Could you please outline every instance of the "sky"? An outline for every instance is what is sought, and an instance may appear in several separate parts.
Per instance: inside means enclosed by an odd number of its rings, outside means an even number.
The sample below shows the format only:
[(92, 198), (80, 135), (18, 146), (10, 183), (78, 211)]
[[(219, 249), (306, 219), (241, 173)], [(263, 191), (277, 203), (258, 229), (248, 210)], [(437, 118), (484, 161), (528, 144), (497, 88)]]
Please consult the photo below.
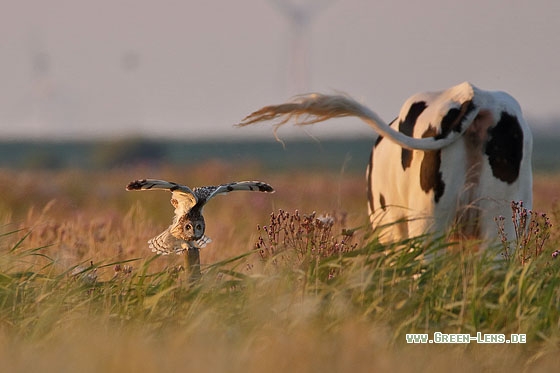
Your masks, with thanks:
[[(271, 126), (264, 124), (239, 129), (232, 126), (249, 113), (265, 105), (284, 102), (295, 95), (310, 92), (345, 92), (367, 105), (388, 122), (395, 117), (405, 99), (416, 92), (441, 90), (467, 80), (482, 89), (507, 91), (519, 101), (528, 120), (537, 129), (546, 122), (556, 134), (560, 132), (560, 108), (560, 0), (480, 0), (460, 1), (438, 0), (411, 1), (391, 0), (240, 0), (233, 1), (151, 0), (0, 0), (0, 139), (23, 138), (107, 138), (131, 136), (159, 137), (180, 139), (272, 137)], [(290, 127), (280, 129), (280, 136), (373, 136), (369, 127), (355, 119), (330, 121), (306, 130)]]

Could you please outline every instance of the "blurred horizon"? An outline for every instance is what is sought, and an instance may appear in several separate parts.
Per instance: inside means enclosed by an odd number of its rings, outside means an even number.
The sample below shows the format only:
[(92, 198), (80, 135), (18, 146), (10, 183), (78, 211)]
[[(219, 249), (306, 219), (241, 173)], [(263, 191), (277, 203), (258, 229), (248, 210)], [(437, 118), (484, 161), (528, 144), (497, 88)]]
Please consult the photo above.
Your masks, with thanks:
[[(271, 139), (215, 139), (197, 140), (138, 138), (126, 138), (99, 140), (22, 140), (0, 141), (0, 170), (60, 170), (69, 169), (92, 170), (104, 170), (116, 168), (144, 166), (154, 170), (159, 168), (192, 166), (206, 163), (221, 164), (236, 168), (251, 165), (258, 169), (292, 172), (296, 170), (309, 172), (326, 171), (340, 174), (347, 173), (355, 173), (364, 174), (374, 141), (371, 137), (347, 139), (284, 138), (282, 143)], [(535, 134), (532, 161), (534, 172), (549, 174), (560, 171), (560, 164), (557, 160), (557, 150), (560, 143), (560, 137)]]
[[(373, 2), (365, 0), (242, 0), (234, 2), (160, 1), (137, 0), (84, 2), (65, 0), (23, 0), (4, 5), (0, 20), (0, 140), (34, 139), (38, 140), (127, 138), (134, 137), (189, 140), (273, 138), (271, 126), (266, 124), (240, 129), (232, 127), (249, 113), (265, 105), (284, 102), (295, 95), (313, 91), (328, 92), (342, 91), (363, 102), (388, 122), (395, 117), (404, 101), (415, 92), (440, 90), (468, 80), (482, 89), (507, 91), (518, 100), (534, 131), (560, 135), (560, 107), (558, 103), (560, 44), (560, 3), (552, 0), (512, 3), (505, 0), (475, 0), (465, 3), (431, 0), (420, 3), (385, 0)], [(374, 135), (370, 128), (356, 119), (344, 119), (302, 129), (287, 125), (279, 131), (279, 137), (357, 138)]]

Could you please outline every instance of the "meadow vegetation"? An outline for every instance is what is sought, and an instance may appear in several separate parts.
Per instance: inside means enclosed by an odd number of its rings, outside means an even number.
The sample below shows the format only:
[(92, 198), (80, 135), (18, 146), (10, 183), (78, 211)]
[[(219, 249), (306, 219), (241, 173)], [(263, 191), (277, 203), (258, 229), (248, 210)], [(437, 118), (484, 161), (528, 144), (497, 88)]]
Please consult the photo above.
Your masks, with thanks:
[[(388, 245), (380, 244), (368, 224), (363, 174), (328, 172), (269, 172), (255, 164), (234, 168), (227, 163), (209, 162), (195, 168), (147, 166), (124, 167), (108, 171), (69, 170), (21, 172), (2, 170), (0, 176), (3, 188), (0, 200), (0, 360), (4, 371), (86, 372), (167, 371), (266, 372), (287, 371), (554, 371), (558, 368), (560, 345), (560, 259), (552, 256), (560, 248), (558, 191), (560, 177), (552, 175), (537, 175), (535, 185), (535, 209), (547, 215), (517, 223), (530, 225), (531, 236), (508, 237), (483, 254), (460, 250), (444, 241), (419, 237)], [(160, 178), (196, 186), (255, 179), (270, 183), (278, 191), (274, 194), (236, 193), (212, 200), (205, 209), (208, 236), (214, 241), (201, 251), (202, 279), (190, 284), (183, 256), (154, 256), (145, 242), (170, 225), (173, 210), (166, 192), (130, 193), (123, 189), (130, 180), (145, 177)], [(526, 344), (406, 344), (406, 333), (438, 333), (527, 334)], [(515, 219), (522, 219), (522, 206), (512, 210)], [(495, 260), (498, 252), (505, 252), (506, 260)]]

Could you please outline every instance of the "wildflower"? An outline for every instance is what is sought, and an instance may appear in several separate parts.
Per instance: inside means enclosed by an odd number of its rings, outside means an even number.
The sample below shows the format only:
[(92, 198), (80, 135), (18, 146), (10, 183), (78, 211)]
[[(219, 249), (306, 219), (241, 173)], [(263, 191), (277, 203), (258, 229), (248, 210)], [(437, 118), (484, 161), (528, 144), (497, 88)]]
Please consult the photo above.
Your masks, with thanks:
[[(284, 251), (292, 249), (300, 265), (317, 262), (324, 258), (335, 256), (354, 250), (358, 244), (351, 242), (354, 237), (355, 230), (349, 229), (342, 229), (342, 235), (338, 236), (332, 232), (335, 224), (340, 225), (341, 221), (337, 215), (317, 215), (315, 211), (310, 214), (300, 214), (297, 209), (293, 214), (280, 209), (277, 214), (273, 212), (270, 216), (270, 224), (265, 226), (258, 226), (257, 230), (261, 233), (255, 245), (262, 260), (272, 259), (272, 263), (276, 264), (276, 258), (280, 259), (290, 257), (285, 255), (277, 256)], [(340, 270), (329, 270), (329, 277), (335, 275)]]
[(77, 266), (72, 270), (70, 274), (73, 278), (81, 280), (84, 284), (91, 285), (95, 284), (97, 280), (97, 268), (95, 268), (92, 260), (89, 267), (83, 266)]
[(332, 216), (326, 215), (322, 215), (315, 218), (320, 223), (326, 226), (330, 226), (334, 224), (334, 219)]
[[(552, 225), (548, 216), (544, 213), (540, 213), (525, 208), (522, 201), (517, 202), (512, 201), (511, 205), (512, 213), (512, 220), (515, 236), (510, 242), (505, 230), (505, 217), (499, 216), (494, 219), (497, 225), (498, 233), (501, 240), (503, 250), (501, 255), (507, 260), (512, 259), (514, 252), (523, 266), (529, 259), (537, 257), (543, 253), (545, 243), (550, 237), (550, 230)], [(560, 254), (554, 252), (553, 258)], [(509, 247), (511, 243), (514, 247)]]

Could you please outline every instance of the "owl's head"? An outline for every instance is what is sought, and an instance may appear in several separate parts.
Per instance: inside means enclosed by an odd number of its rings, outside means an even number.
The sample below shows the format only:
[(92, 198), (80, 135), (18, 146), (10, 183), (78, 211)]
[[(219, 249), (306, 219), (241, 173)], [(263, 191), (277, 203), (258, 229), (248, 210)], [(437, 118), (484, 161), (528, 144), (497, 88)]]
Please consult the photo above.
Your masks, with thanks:
[(200, 239), (204, 235), (205, 229), (205, 223), (204, 219), (201, 214), (197, 219), (187, 220), (183, 226), (183, 230), (186, 240), (191, 241), (195, 241)]
[(205, 222), (204, 217), (200, 214), (186, 214), (180, 218), (178, 222), (172, 230), (172, 234), (176, 237), (188, 241), (196, 241), (200, 239), (204, 235), (205, 229)]

